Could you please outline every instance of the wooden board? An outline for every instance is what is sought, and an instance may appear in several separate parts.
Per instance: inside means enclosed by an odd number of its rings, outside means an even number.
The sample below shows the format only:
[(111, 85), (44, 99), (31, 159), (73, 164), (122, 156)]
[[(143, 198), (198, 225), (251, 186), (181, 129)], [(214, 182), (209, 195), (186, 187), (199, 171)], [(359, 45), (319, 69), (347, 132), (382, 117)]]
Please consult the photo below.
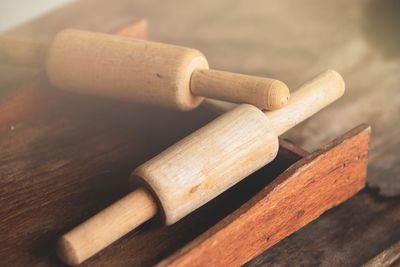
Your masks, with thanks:
[[(207, 0), (200, 3), (171, 1), (164, 3), (156, 2), (87, 0), (73, 4), (67, 8), (53, 13), (11, 31), (10, 35), (48, 41), (56, 31), (65, 27), (75, 27), (102, 31), (106, 31), (130, 21), (133, 14), (148, 17), (151, 25), (150, 39), (164, 41), (191, 46), (203, 50), (213, 66), (223, 69), (275, 77), (287, 81), (292, 88), (325, 68), (334, 68), (343, 73), (347, 82), (347, 94), (341, 101), (293, 130), (289, 136), (312, 150), (322, 143), (361, 122), (372, 123), (373, 131), (369, 184), (379, 186), (384, 193), (393, 197), (382, 197), (377, 190), (369, 188), (339, 207), (334, 209), (293, 235), (276, 245), (248, 265), (255, 266), (271, 263), (289, 266), (297, 265), (352, 266), (364, 263), (400, 238), (400, 200), (395, 196), (398, 189), (398, 136), (398, 74), (399, 69), (396, 22), (396, 1), (339, 1), (324, 3), (314, 0), (296, 3), (292, 1), (252, 1), (248, 2), (212, 1)], [(60, 133), (52, 133), (51, 127), (65, 127), (71, 129), (72, 133), (78, 131), (62, 122), (71, 120), (62, 115), (59, 124), (53, 122), (47, 127), (48, 118), (34, 123), (14, 125), (13, 130), (1, 135), (2, 143), (11, 143), (0, 148), (6, 159), (11, 159), (15, 149), (10, 147), (12, 142), (26, 151), (20, 155), (28, 163), (25, 172), (39, 164), (31, 164), (27, 158), (42, 155), (45, 150), (43, 140), (62, 140)], [(209, 113), (201, 111), (194, 117), (180, 114), (166, 114), (156, 111), (154, 122), (162, 125), (151, 129), (165, 134), (162, 140), (150, 135), (151, 131), (145, 129), (140, 131), (150, 144), (150, 150), (143, 150), (143, 159), (148, 158), (158, 150), (173, 142), (207, 120)], [(104, 125), (90, 131), (85, 123), (77, 125), (86, 131), (86, 138), (78, 137), (70, 132), (66, 134), (90, 147), (95, 147), (95, 141), (89, 138), (95, 131), (111, 131)], [(167, 129), (162, 126), (163, 119), (171, 118), (177, 115), (176, 125), (183, 125), (184, 129)], [(127, 124), (112, 115), (101, 119), (108, 121), (115, 118), (114, 126), (121, 127)], [(40, 241), (30, 245), (32, 249), (43, 255), (46, 251), (40, 249)], [(114, 161), (110, 160), (103, 171), (115, 170)], [(135, 162), (124, 159), (119, 161), (121, 168)], [(29, 149), (32, 142), (42, 149), (35, 153)], [(127, 136), (132, 132), (121, 134), (118, 129), (112, 129), (114, 135)], [(104, 200), (103, 206), (114, 201), (117, 197), (108, 196), (110, 201)], [(42, 162), (54, 158), (51, 154), (43, 157)], [(85, 117), (94, 115), (91, 111), (83, 110)], [(114, 107), (112, 113), (118, 109), (127, 111), (128, 107)], [(387, 31), (378, 31), (385, 22)], [(81, 214), (88, 217), (96, 211)], [(186, 119), (185, 124), (179, 123), (179, 119)], [(29, 181), (36, 175), (24, 177)], [(29, 250), (22, 245), (17, 248)], [(35, 238), (25, 233), (26, 238)], [(26, 138), (33, 133), (37, 135)], [(86, 16), (89, 10), (92, 15)], [(111, 104), (103, 103), (106, 107)]]
[(316, 218), (328, 209), (339, 204), (359, 191), (365, 184), (368, 145), (370, 136), (370, 127), (362, 125), (322, 148), (303, 157), (275, 179), (247, 202), (209, 230), (177, 252), (171, 257), (163, 261), (159, 266), (239, 266), (251, 259)]
[(400, 266), (400, 242), (398, 242), (394, 244), (387, 248), (372, 259), (367, 262), (362, 266), (364, 267), (377, 267), (375, 266), (384, 267), (393, 267)]
[[(160, 265), (192, 265), (195, 261), (201, 265), (201, 259), (219, 259), (223, 263), (243, 263), (317, 217), (324, 211), (348, 198), (364, 186), (369, 136), (369, 127), (362, 126), (311, 155), (282, 139), (278, 158), (272, 163), (178, 223), (169, 227), (162, 227), (149, 223), (119, 241), (84, 264), (88, 266), (111, 265), (126, 266), (151, 265), (163, 259), (196, 237), (193, 242), (183, 248)], [(9, 153), (2, 154), (2, 166), (13, 167), (8, 173), (7, 179), (2, 179), (1, 196), (5, 203), (0, 210), (1, 218), (0, 229), (4, 245), (0, 251), (1, 265), (30, 265), (52, 266), (61, 264), (55, 255), (54, 245), (58, 236), (127, 192), (128, 188), (126, 183), (131, 163), (142, 160), (138, 154), (138, 141), (145, 139), (137, 130), (137, 123), (131, 128), (121, 124), (114, 130), (108, 129), (119, 125), (114, 121), (128, 111), (138, 115), (138, 110), (125, 107), (121, 110), (111, 106), (99, 107), (87, 116), (82, 116), (87, 110), (75, 103), (76, 114), (69, 114), (72, 110), (60, 111), (57, 118), (50, 116), (36, 126), (44, 126), (45, 134), (52, 142), (40, 138), (44, 132), (31, 133), (29, 140), (20, 141), (21, 133), (17, 128), (10, 144), (2, 143)], [(256, 230), (243, 243), (237, 240), (251, 224)], [(92, 119), (101, 117), (111, 110), (110, 119), (89, 123)], [(259, 225), (272, 222), (274, 217), (284, 219), (266, 228)], [(280, 173), (297, 161), (294, 165), (272, 182), (267, 188), (262, 189)], [(42, 157), (36, 158), (26, 152), (27, 147), (32, 147), (31, 153), (41, 153)], [(67, 118), (65, 127), (50, 121)], [(202, 257), (205, 253), (209, 254), (220, 252), (218, 257)], [(36, 171), (23, 172), (30, 165), (34, 165)], [(321, 204), (315, 205), (315, 196), (321, 197)], [(50, 149), (49, 144), (57, 145), (58, 149)], [(291, 205), (298, 199), (304, 204)], [(130, 117), (130, 121), (138, 121), (137, 117)], [(84, 107), (89, 99), (82, 99)], [(284, 217), (279, 214), (282, 210), (286, 211)], [(50, 131), (59, 126), (59, 132)], [(90, 99), (91, 104), (100, 102)], [(341, 156), (346, 150), (346, 157)], [(326, 168), (320, 169), (323, 164)]]
[[(192, 226), (197, 224), (198, 228), (195, 232), (190, 228), (177, 228), (176, 232), (170, 232), (170, 228), (161, 228), (161, 235), (154, 235), (155, 227), (150, 228), (144, 234), (144, 239), (151, 250), (135, 251), (140, 241), (135, 237), (125, 249), (136, 256), (118, 257), (122, 251), (111, 257), (95, 259), (94, 264), (114, 264), (116, 260), (121, 265), (141, 265), (156, 261), (158, 257), (167, 251), (171, 252), (183, 245), (175, 239), (176, 233), (183, 234), (188, 238), (200, 233), (203, 234), (183, 248), (170, 259), (165, 259), (162, 265), (173, 265), (177, 264), (191, 265), (195, 262), (202, 266), (201, 260), (195, 259), (210, 259), (202, 254), (222, 250), (226, 253), (219, 253), (211, 257), (221, 264), (240, 264), (247, 261), (264, 250), (317, 217), (324, 211), (345, 200), (364, 186), (369, 136), (369, 128), (360, 127), (333, 143), (324, 150), (317, 153), (300, 162), (291, 168), (291, 172), (286, 172), (273, 182), (268, 189), (262, 189), (271, 178), (266, 179), (254, 178), (247, 180), (217, 199), (217, 206), (211, 202), (210, 206), (219, 207), (213, 211), (206, 207), (202, 208), (205, 212), (199, 214), (203, 217), (210, 217), (209, 213), (219, 215), (211, 221), (213, 228), (228, 231), (229, 235), (222, 238), (212, 230), (201, 233), (198, 229), (204, 229), (203, 221), (199, 218), (183, 220)], [(42, 79), (21, 87), (14, 92), (14, 96), (6, 101), (1, 107), (8, 117), (3, 117), (2, 123), (21, 124), (27, 124), (47, 116), (43, 115), (62, 107), (69, 112), (75, 112), (76, 105), (88, 104), (88, 102), (78, 103), (82, 100), (80, 96), (70, 95), (70, 101), (65, 101), (64, 93), (54, 90)], [(274, 239), (266, 238), (264, 243), (260, 243), (252, 249), (248, 249), (249, 243), (255, 243), (258, 239), (241, 242), (229, 238), (243, 235), (248, 229), (247, 225), (252, 225), (257, 229), (256, 224), (250, 220), (246, 220), (242, 213), (247, 213), (252, 217), (256, 214), (266, 214), (271, 213), (268, 209), (268, 205), (263, 204), (259, 205), (260, 200), (265, 201), (273, 207), (271, 216), (266, 218), (276, 218), (283, 207), (279, 204), (283, 199), (287, 199), (288, 193), (294, 191), (295, 195), (290, 199), (304, 199), (305, 195), (321, 196), (323, 205), (317, 206), (313, 205), (295, 206), (291, 212), (295, 214), (302, 212), (302, 216), (296, 216), (297, 220), (293, 220), (282, 216), (280, 221), (292, 220), (292, 227), (282, 227), (278, 224), (272, 224), (269, 228), (259, 227), (258, 235), (248, 235), (256, 238), (266, 230), (265, 235), (277, 235)], [(280, 155), (274, 164), (262, 170), (275, 175), (296, 160), (305, 157), (308, 153), (289, 143), (281, 141)], [(144, 24), (140, 21), (115, 32), (133, 37), (142, 36)], [(228, 215), (223, 210), (232, 211), (244, 203), (243, 201), (261, 190), (253, 199), (258, 199), (258, 202), (246, 202), (245, 208), (239, 209), (227, 219), (214, 225), (224, 214)], [(349, 166), (341, 166), (347, 160), (341, 157), (336, 157), (332, 154), (334, 149), (353, 151), (348, 153), (351, 159), (356, 158)], [(326, 166), (320, 171), (318, 178), (312, 178), (313, 182), (302, 181), (302, 177), (309, 177), (310, 166)], [(155, 251), (159, 239), (172, 240), (164, 246)], [(212, 244), (221, 243), (218, 247), (203, 244), (204, 235)], [(242, 251), (247, 253), (234, 257), (235, 261), (230, 260), (235, 251)], [(329, 160), (330, 164), (318, 163), (319, 156)], [(230, 225), (237, 222), (244, 227), (234, 226), (234, 234), (226, 222)], [(339, 170), (342, 175), (351, 177), (351, 179), (341, 179), (339, 174), (334, 171)], [(100, 99), (91, 99), (91, 106), (99, 104)], [(235, 244), (229, 251), (224, 242)], [(232, 205), (232, 197), (241, 201)], [(43, 231), (38, 223), (36, 231)], [(14, 113), (19, 105), (21, 112)], [(345, 185), (335, 182), (338, 180), (343, 181)], [(272, 204), (270, 199), (275, 199), (276, 204)], [(40, 105), (49, 101), (51, 105)], [(334, 184), (327, 183), (329, 177)], [(85, 122), (88, 118), (78, 117)], [(191, 232), (185, 233), (184, 229), (190, 229)], [(304, 185), (302, 190), (295, 188)], [(43, 263), (43, 259), (37, 258), (39, 262)], [(65, 181), (61, 180), (59, 184), (63, 185)], [(296, 195), (300, 191), (304, 196)], [(323, 182), (323, 188), (318, 182)], [(65, 222), (59, 221), (59, 226)], [(321, 189), (316, 193), (315, 188)], [(199, 251), (198, 246), (204, 247)], [(58, 205), (53, 202), (51, 206)], [(188, 247), (191, 253), (187, 253)], [(90, 260), (89, 265), (94, 261)]]

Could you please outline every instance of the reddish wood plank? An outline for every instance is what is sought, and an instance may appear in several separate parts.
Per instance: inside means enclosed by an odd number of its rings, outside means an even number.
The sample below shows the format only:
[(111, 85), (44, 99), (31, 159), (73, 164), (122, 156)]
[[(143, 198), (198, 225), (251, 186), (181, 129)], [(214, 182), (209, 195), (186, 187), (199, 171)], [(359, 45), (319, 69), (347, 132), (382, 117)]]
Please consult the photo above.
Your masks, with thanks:
[(365, 184), (368, 145), (370, 138), (370, 127), (362, 125), (297, 162), (244, 205), (211, 229), (164, 261), (159, 266), (237, 266), (246, 262), (321, 215), (325, 211), (349, 198), (359, 191)]

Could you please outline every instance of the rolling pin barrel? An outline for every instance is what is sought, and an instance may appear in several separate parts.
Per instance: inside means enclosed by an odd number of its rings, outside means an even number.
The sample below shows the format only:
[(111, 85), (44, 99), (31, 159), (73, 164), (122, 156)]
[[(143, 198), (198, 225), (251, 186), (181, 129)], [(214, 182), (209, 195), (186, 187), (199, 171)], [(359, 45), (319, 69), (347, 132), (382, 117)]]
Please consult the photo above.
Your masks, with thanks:
[(185, 110), (193, 109), (201, 103), (202, 98), (193, 95), (189, 88), (191, 76), (194, 69), (208, 69), (208, 62), (201, 53), (193, 49), (170, 45), (99, 33), (88, 32), (76, 30), (64, 30), (57, 34), (50, 47), (47, 62), (47, 75), (52, 84), (59, 88), (94, 95), (98, 95), (128, 101), (140, 102), (149, 105)]
[(262, 111), (251, 105), (243, 104), (219, 117), (193, 133), (137, 168), (133, 173), (132, 177), (133, 181), (145, 186), (154, 192), (154, 197), (159, 200), (165, 223), (169, 225), (174, 223), (204, 204), (274, 159), (278, 151), (279, 143), (276, 135)]
[(246, 103), (254, 105), (262, 109), (272, 110), (280, 108), (287, 103), (290, 93), (288, 87), (278, 80), (218, 71), (209, 70), (208, 63), (203, 54), (195, 49), (105, 34), (75, 30), (65, 30), (57, 34), (50, 46), (46, 65), (47, 75), (52, 84), (62, 89), (123, 100), (143, 103), (148, 105), (159, 106), (181, 110), (190, 110), (198, 106), (202, 101), (204, 96), (236, 103)]

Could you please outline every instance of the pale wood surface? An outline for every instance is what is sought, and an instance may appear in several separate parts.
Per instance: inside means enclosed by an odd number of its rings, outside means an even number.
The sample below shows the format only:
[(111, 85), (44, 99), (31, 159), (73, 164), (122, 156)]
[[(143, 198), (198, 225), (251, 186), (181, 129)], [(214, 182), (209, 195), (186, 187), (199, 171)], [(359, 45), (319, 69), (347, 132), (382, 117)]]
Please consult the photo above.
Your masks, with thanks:
[(81, 263), (115, 241), (150, 219), (156, 214), (158, 209), (155, 200), (146, 189), (141, 188), (137, 188), (122, 198), (62, 236), (58, 241), (57, 248), (58, 256), (66, 263), (70, 265), (76, 265)]
[(311, 149), (361, 122), (372, 123), (372, 145), (368, 180), (371, 186), (380, 186), (382, 194), (393, 197), (382, 197), (373, 189), (368, 189), (343, 205), (326, 214), (294, 235), (286, 239), (253, 261), (250, 265), (270, 264), (291, 266), (297, 264), (330, 266), (334, 265), (351, 266), (362, 264), (399, 239), (400, 202), (396, 195), (399, 191), (399, 130), (398, 126), (400, 98), (397, 89), (400, 83), (398, 76), (400, 68), (398, 42), (400, 38), (397, 31), (399, 2), (393, 0), (385, 1), (364, 0), (324, 2), (313, 0), (295, 2), (287, 0), (265, 1), (180, 1), (156, 2), (88, 0), (74, 4), (60, 12), (51, 14), (12, 31), (10, 35), (20, 37), (30, 37), (39, 41), (51, 40), (53, 34), (67, 26), (86, 29), (107, 31), (132, 20), (132, 14), (148, 18), (151, 25), (150, 39), (194, 47), (204, 51), (210, 62), (214, 67), (245, 73), (278, 78), (288, 83), (289, 87), (294, 87), (324, 69), (333, 68), (344, 74), (348, 90), (342, 100), (290, 132), (290, 136)]
[(195, 70), (192, 75), (190, 87), (192, 92), (196, 95), (208, 97), (208, 98), (221, 100), (241, 104), (245, 103), (254, 105), (262, 109), (273, 110), (281, 108), (288, 102), (290, 94), (289, 88), (282, 82), (278, 80), (269, 78), (246, 75), (224, 71), (210, 70)]
[(335, 71), (329, 70), (324, 72), (323, 72), (309, 81), (306, 82), (295, 91), (288, 103), (287, 106), (277, 110), (264, 112), (270, 121), (273, 129), (279, 135), (283, 134), (302, 122), (311, 117), (340, 98), (345, 92), (345, 86), (342, 76)]
[(187, 111), (196, 108), (205, 97), (237, 103), (252, 104), (262, 109), (275, 110), (285, 105), (289, 99), (290, 92), (287, 86), (279, 80), (267, 78), (214, 70), (209, 70), (208, 63), (205, 57), (197, 50), (179, 46), (147, 41), (135, 38), (96, 32), (69, 29), (60, 31), (50, 43), (46, 44), (0, 36), (0, 61), (3, 65), (25, 68), (44, 69), (51, 84), (57, 88), (81, 93), (161, 107)]
[(46, 71), (49, 80), (55, 87), (80, 93), (100, 96), (150, 105), (154, 107), (161, 107), (187, 111), (199, 106), (203, 98), (192, 95), (190, 89), (190, 80), (192, 72), (196, 69), (208, 68), (207, 60), (199, 51), (189, 48), (147, 41), (101, 33), (77, 30), (64, 30), (57, 34), (49, 49)]
[(152, 159), (139, 166), (133, 173), (132, 180), (140, 179), (153, 191), (161, 204), (167, 226), (174, 223), (209, 201), (241, 180), (261, 168), (274, 159), (278, 151), (278, 137), (262, 112), (254, 106), (243, 104), (229, 112), (225, 113), (181, 140)]

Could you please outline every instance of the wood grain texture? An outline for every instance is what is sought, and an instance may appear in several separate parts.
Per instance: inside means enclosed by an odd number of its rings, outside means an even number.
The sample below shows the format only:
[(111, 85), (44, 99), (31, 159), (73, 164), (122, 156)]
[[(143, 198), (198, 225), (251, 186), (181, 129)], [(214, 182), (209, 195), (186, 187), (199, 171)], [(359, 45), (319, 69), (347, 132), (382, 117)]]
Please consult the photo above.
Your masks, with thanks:
[(179, 46), (147, 41), (101, 33), (77, 30), (64, 30), (57, 34), (50, 46), (46, 66), (46, 74), (51, 84), (58, 88), (75, 92), (139, 103), (155, 106), (186, 111), (196, 108), (203, 101), (202, 97), (193, 95), (190, 89), (190, 81), (192, 73), (195, 69), (208, 69), (208, 63), (205, 57), (198, 50)]
[(273, 110), (281, 108), (288, 102), (290, 95), (289, 87), (281, 81), (274, 79), (247, 75), (215, 70), (195, 70), (192, 75), (190, 84), (191, 90), (195, 95), (203, 96), (208, 98), (221, 100), (229, 102), (241, 104), (245, 103), (254, 105), (261, 109)]
[(364, 267), (394, 267), (399, 266), (400, 262), (400, 242), (396, 242), (396, 243), (387, 248), (383, 251), (370, 260), (361, 266)]
[(329, 144), (322, 149), (311, 154), (293, 165), (243, 206), (183, 249), (178, 252), (170, 259), (163, 261), (159, 266), (239, 266), (316, 218), (326, 210), (337, 205), (357, 192), (364, 187), (366, 174), (367, 160), (367, 153), (370, 136), (370, 127), (361, 126)]
[[(364, 263), (400, 239), (400, 201), (396, 194), (399, 189), (399, 130), (397, 126), (399, 101), (398, 92), (399, 53), (398, 46), (398, 1), (392, 0), (378, 1), (348, 1), (342, 0), (328, 3), (312, 0), (305, 2), (295, 2), (287, 0), (265, 1), (260, 0), (242, 1), (173, 1), (164, 2), (121, 0), (116, 1), (86, 0), (71, 5), (62, 10), (49, 14), (7, 33), (11, 36), (49, 42), (55, 33), (66, 27), (107, 32), (132, 20), (132, 14), (144, 14), (152, 26), (149, 35), (150, 39), (197, 48), (205, 52), (212, 65), (219, 68), (277, 78), (286, 81), (290, 87), (294, 87), (324, 69), (333, 68), (344, 74), (348, 89), (346, 95), (337, 103), (291, 131), (287, 136), (311, 149), (361, 122), (369, 122), (373, 127), (368, 181), (370, 185), (381, 189), (368, 188), (345, 203), (325, 214), (315, 221), (279, 243), (252, 261), (247, 266), (263, 266), (267, 264), (278, 266), (311, 265), (330, 266), (356, 266)], [(90, 176), (78, 175), (81, 182), (77, 192), (69, 191), (72, 198), (71, 203), (77, 203), (84, 183), (98, 179), (104, 183), (91, 188), (92, 196), (101, 197), (96, 203), (91, 196), (86, 198), (88, 211), (84, 211), (78, 216), (67, 220), (68, 227), (48, 228), (49, 210), (40, 210), (33, 217), (32, 225), (39, 222), (47, 229), (27, 229), (25, 223), (12, 223), (12, 229), (20, 233), (18, 237), (13, 236), (1, 250), (5, 264), (14, 263), (9, 259), (16, 259), (15, 265), (31, 264), (30, 258), (37, 262), (40, 255), (47, 264), (57, 262), (53, 256), (47, 254), (53, 247), (47, 247), (58, 235), (72, 227), (124, 194), (124, 181), (116, 174), (108, 176), (91, 172)], [(76, 127), (41, 119), (37, 122), (21, 123), (14, 125), (14, 130), (2, 133), (1, 141), (2, 145), (1, 154), (11, 161), (10, 157), (23, 159), (27, 167), (19, 167), (27, 170), (40, 164), (30, 164), (29, 156), (42, 155), (42, 160), (53, 157), (49, 149), (45, 149), (46, 139), (49, 146), (56, 147), (55, 140), (71, 143), (73, 139), (90, 141), (86, 147), (95, 147), (97, 131), (111, 131), (106, 126), (122, 127), (125, 123), (117, 116), (109, 114), (102, 117), (103, 128), (96, 126), (89, 133), (87, 127), (94, 122), (78, 123), (87, 133), (77, 137)], [(153, 137), (149, 128), (141, 130), (144, 139), (152, 142), (151, 148), (140, 144), (134, 150), (142, 149), (143, 155), (139, 156), (132, 152), (128, 157), (148, 159), (160, 149), (165, 148), (165, 143), (171, 144), (202, 124), (209, 113), (198, 111), (195, 117), (156, 112), (151, 118), (153, 125), (163, 125), (164, 121), (174, 118), (175, 125), (186, 129), (175, 129), (153, 126), (152, 131), (164, 132), (163, 136)], [(131, 265), (155, 262), (148, 259), (140, 261), (128, 257), (136, 250), (126, 251), (119, 250), (129, 244), (144, 243), (143, 239), (132, 240), (128, 237), (101, 254), (118, 265), (120, 257), (129, 258)], [(112, 171), (128, 174), (130, 166), (124, 171), (120, 167), (135, 163), (131, 160), (121, 161), (124, 156), (120, 154), (119, 165), (111, 160), (100, 165), (106, 173)], [(28, 182), (39, 175), (46, 181), (58, 176), (43, 169), (24, 176)], [(84, 117), (98, 118), (82, 108), (78, 102), (93, 103), (85, 98), (74, 104)], [(119, 111), (129, 120), (136, 121), (126, 106), (119, 108), (113, 106), (113, 112)], [(9, 148), (3, 144), (10, 135), (24, 152)], [(50, 131), (51, 127), (68, 127), (71, 131), (63, 135), (58, 130)], [(119, 129), (113, 129), (113, 136), (133, 135), (133, 131), (125, 134)], [(49, 199), (34, 202), (36, 208), (48, 203)], [(187, 234), (180, 237), (182, 244), (192, 238)], [(67, 120), (64, 115), (62, 121), (78, 121), (78, 114)], [(6, 79), (16, 79), (7, 71), (2, 73)], [(9, 200), (23, 206), (17, 195)], [(77, 162), (87, 162), (86, 156), (80, 155)], [(127, 144), (117, 148), (129, 150), (133, 144)], [(23, 242), (23, 237), (35, 241), (29, 245)], [(29, 147), (40, 147), (37, 153), (30, 152)], [(115, 196), (100, 194), (105, 188)], [(96, 105), (97, 110), (107, 107), (106, 103)], [(89, 265), (99, 264), (99, 259), (94, 259)], [(167, 253), (162, 250), (158, 259), (163, 258)], [(22, 215), (16, 219), (23, 220), (25, 211), (19, 211)], [(210, 219), (199, 216), (199, 220), (206, 221)], [(16, 179), (13, 185), (21, 189)], [(86, 16), (94, 10), (96, 15)], [(246, 57), (234, 56), (246, 53)], [(64, 100), (71, 99), (67, 93)], [(41, 220), (34, 219), (42, 214)], [(154, 3), (161, 8), (154, 9)], [(122, 253), (116, 257), (116, 250)], [(105, 157), (97, 157), (99, 162)], [(33, 236), (43, 236), (39, 240)]]
[[(129, 231), (128, 226), (132, 226), (132, 230), (154, 216), (158, 210), (145, 202), (153, 203), (155, 198), (159, 204), (159, 214), (164, 224), (169, 225), (175, 223), (201, 206), (205, 204), (226, 190), (272, 161), (276, 157), (278, 150), (278, 135), (286, 131), (325, 107), (341, 96), (345, 90), (343, 80), (339, 74), (333, 71), (326, 71), (299, 88), (287, 105), (280, 110), (264, 112), (254, 106), (242, 104), (231, 110), (226, 112), (211, 122), (184, 138), (155, 157), (136, 168), (131, 180), (140, 187), (129, 195), (135, 195), (144, 190), (139, 188), (144, 186), (153, 193), (153, 197), (148, 193), (137, 203), (127, 204), (125, 197), (61, 237), (59, 249), (61, 257), (67, 264), (78, 264), (121, 237)], [(130, 204), (135, 211), (135, 215), (130, 220), (126, 220), (126, 213), (130, 214)], [(97, 240), (89, 245), (87, 241), (92, 239)], [(122, 230), (112, 230), (113, 226)]]
[[(59, 105), (63, 105), (64, 99), (66, 98), (70, 98), (68, 92), (67, 94), (52, 87), (48, 83), (41, 70), (35, 71), (36, 75), (22, 78), (22, 85), (16, 81), (12, 89), (5, 93), (0, 95), (0, 133), (15, 128), (16, 125), (27, 122)], [(124, 36), (128, 36), (132, 38), (145, 38), (147, 35), (147, 22), (144, 20), (137, 20), (131, 19), (129, 24), (116, 26), (112, 30), (113, 33)], [(31, 81), (24, 81), (30, 77)]]
[(59, 32), (49, 44), (36, 43), (32, 41), (16, 39), (0, 36), (0, 62), (6, 65), (41, 69), (43, 68), (50, 83), (57, 88), (75, 92), (146, 104), (154, 106), (159, 106), (181, 110), (190, 110), (195, 108), (200, 104), (204, 97), (213, 98), (230, 102), (251, 104), (263, 109), (274, 110), (286, 105), (290, 94), (288, 87), (280, 80), (213, 70), (209, 70), (206, 58), (197, 50), (169, 44), (146, 41), (132, 37), (126, 38), (127, 33), (121, 32), (116, 36), (110, 34), (72, 29), (67, 29)]
[(57, 254), (61, 260), (69, 265), (78, 265), (101, 250), (139, 226), (153, 217), (154, 217), (158, 209), (156, 202), (148, 191), (142, 188), (137, 188), (119, 200), (109, 206), (81, 224), (62, 236), (57, 242)]
[[(55, 244), (59, 236), (126, 194), (129, 189), (128, 176), (134, 166), (155, 155), (166, 146), (175, 142), (192, 130), (204, 123), (205, 114), (167, 114), (163, 111), (153, 110), (143, 119), (144, 109), (121, 104), (81, 98), (81, 103), (74, 103), (74, 110), (67, 109), (59, 109), (55, 118), (52, 113), (17, 128), (1, 138), (1, 192), (2, 204), (0, 210), (0, 232), (4, 245), (0, 247), (1, 265), (10, 266), (22, 266), (31, 265), (52, 266), (61, 264), (55, 254)], [(141, 266), (156, 263), (201, 233), (244, 203), (267, 183), (296, 159), (296, 154), (289, 157), (279, 156), (279, 160), (253, 176), (246, 182), (228, 192), (211, 203), (172, 227), (159, 227), (149, 223), (129, 235), (86, 263), (87, 266), (114, 264), (120, 266)], [(163, 136), (150, 134), (154, 131), (163, 131)], [(183, 120), (192, 122), (183, 128), (181, 124)], [(144, 119), (148, 122), (146, 126), (142, 123)], [(170, 127), (165, 127), (167, 120)]]
[[(400, 169), (400, 158), (398, 154), (400, 147), (400, 128), (396, 126), (399, 119), (400, 96), (397, 89), (400, 85), (400, 80), (397, 75), (400, 71), (400, 53), (398, 45), (400, 38), (398, 31), (399, 17), (395, 11), (399, 9), (399, 3), (395, 0), (373, 1), (369, 0), (337, 1), (327, 4), (323, 4), (316, 0), (294, 3), (289, 0), (269, 0), (266, 4), (264, 0), (236, 1), (217, 1), (207, 0), (203, 2), (186, 1), (185, 3), (175, 0), (154, 11), (155, 0), (144, 3), (137, 1), (119, 0), (117, 7), (104, 1), (98, 11), (105, 20), (111, 17), (125, 18), (131, 14), (145, 14), (152, 26), (149, 36), (151, 40), (174, 43), (202, 50), (209, 60), (210, 65), (219, 69), (270, 77), (285, 81), (290, 88), (294, 88), (323, 70), (333, 68), (343, 75), (349, 90), (338, 103), (317, 115), (285, 136), (312, 150), (355, 125), (366, 122), (372, 125), (373, 131), (370, 174), (368, 181), (370, 185), (381, 189), (381, 193), (386, 196), (396, 196), (400, 189), (399, 177)], [(82, 8), (90, 8), (90, 0), (82, 4)], [(339, 118), (340, 122), (328, 123), (333, 118)], [(39, 28), (39, 22), (32, 27)], [(17, 33), (27, 32), (26, 28)], [(67, 24), (77, 24), (76, 20)]]
[(173, 224), (237, 183), (264, 166), (276, 157), (279, 145), (277, 136), (263, 112), (251, 105), (244, 104), (222, 115), (194, 132), (135, 169), (132, 176), (132, 181), (144, 184), (154, 193), (154, 197), (159, 201), (162, 220), (168, 225)]

